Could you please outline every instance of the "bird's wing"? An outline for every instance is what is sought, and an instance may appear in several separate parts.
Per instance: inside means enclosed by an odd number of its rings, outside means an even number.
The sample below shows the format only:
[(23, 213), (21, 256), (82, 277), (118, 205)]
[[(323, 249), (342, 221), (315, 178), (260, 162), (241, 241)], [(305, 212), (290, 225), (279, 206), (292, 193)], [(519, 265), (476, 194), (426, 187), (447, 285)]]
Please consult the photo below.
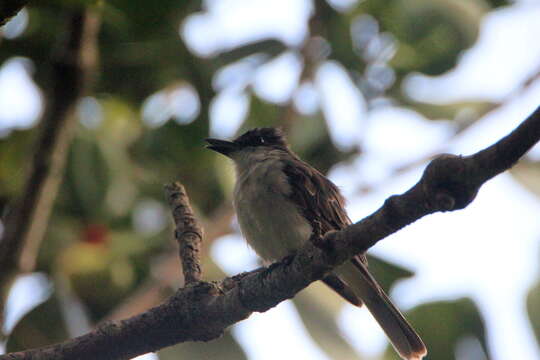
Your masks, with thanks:
[[(336, 185), (314, 168), (297, 158), (297, 162), (286, 163), (283, 170), (288, 178), (288, 182), (291, 187), (291, 191), (289, 197), (301, 211), (303, 215), (309, 222), (314, 230), (318, 225), (322, 236), (330, 230), (340, 230), (352, 223), (345, 210), (345, 201)], [(364, 254), (359, 254), (353, 260), (367, 265), (366, 258)]]
[(343, 228), (352, 223), (344, 209), (344, 200), (336, 186), (318, 171), (312, 167), (298, 159), (297, 162), (287, 162), (284, 166), (284, 172), (288, 178), (288, 182), (291, 187), (291, 191), (289, 197), (297, 206), (301, 211), (304, 217), (309, 221), (312, 226), (320, 226), (321, 233), (322, 235), (331, 230), (338, 230)]
[[(319, 172), (315, 169), (298, 159), (298, 162), (290, 163), (286, 163), (284, 167), (284, 172), (288, 178), (288, 182), (291, 187), (291, 191), (289, 197), (296, 205), (300, 210), (303, 215), (310, 223), (313, 229), (318, 227), (322, 235), (331, 230), (339, 230), (352, 223), (344, 209), (344, 200), (336, 186)], [(328, 286), (338, 293), (346, 300), (352, 304), (358, 306), (362, 306), (362, 301), (342, 279), (334, 274), (330, 274), (322, 280)], [(359, 255), (352, 261), (366, 262), (364, 255)]]

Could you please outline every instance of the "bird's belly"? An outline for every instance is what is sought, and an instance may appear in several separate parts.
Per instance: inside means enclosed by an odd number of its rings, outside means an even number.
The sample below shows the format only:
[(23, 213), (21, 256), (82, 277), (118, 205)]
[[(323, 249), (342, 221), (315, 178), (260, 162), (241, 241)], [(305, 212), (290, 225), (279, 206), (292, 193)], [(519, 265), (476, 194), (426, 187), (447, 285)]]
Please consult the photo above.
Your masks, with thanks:
[(262, 259), (269, 261), (278, 260), (291, 254), (300, 247), (309, 239), (312, 230), (309, 224), (299, 211), (295, 205), (280, 192), (270, 186), (264, 187), (264, 180), (250, 185), (245, 183), (244, 186), (254, 186), (255, 188), (239, 189), (240, 196), (236, 197), (235, 205), (238, 217), (238, 221), (243, 235), (249, 244)]

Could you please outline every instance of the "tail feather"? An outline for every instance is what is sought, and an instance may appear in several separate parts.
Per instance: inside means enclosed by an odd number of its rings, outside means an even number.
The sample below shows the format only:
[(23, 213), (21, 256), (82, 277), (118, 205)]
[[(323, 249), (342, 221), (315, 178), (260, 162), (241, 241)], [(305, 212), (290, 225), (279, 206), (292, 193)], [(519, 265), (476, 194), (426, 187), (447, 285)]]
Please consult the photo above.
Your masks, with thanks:
[(352, 262), (348, 262), (338, 268), (334, 271), (337, 276), (346, 282), (363, 302), (384, 331), (388, 337), (393, 346), (403, 359), (410, 360), (420, 360), (427, 354), (427, 350), (424, 344), (418, 335), (385, 293), (368, 271), (365, 264), (354, 258)]
[(353, 290), (337, 276), (333, 274), (331, 274), (321, 280), (332, 289), (340, 295), (346, 300), (352, 304), (359, 307), (362, 306), (362, 302), (359, 297), (355, 294)]

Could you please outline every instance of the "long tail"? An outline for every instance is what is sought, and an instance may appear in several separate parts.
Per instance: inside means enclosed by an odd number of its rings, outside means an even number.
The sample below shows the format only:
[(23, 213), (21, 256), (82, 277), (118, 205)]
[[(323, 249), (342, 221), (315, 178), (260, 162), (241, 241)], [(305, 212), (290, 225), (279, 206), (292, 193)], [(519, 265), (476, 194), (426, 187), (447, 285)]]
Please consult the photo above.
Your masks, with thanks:
[(334, 272), (338, 277), (346, 282), (363, 302), (384, 331), (395, 349), (403, 359), (410, 360), (421, 360), (427, 353), (427, 349), (423, 342), (415, 331), (391, 301), (368, 271), (366, 265), (359, 259), (354, 259), (337, 268)]

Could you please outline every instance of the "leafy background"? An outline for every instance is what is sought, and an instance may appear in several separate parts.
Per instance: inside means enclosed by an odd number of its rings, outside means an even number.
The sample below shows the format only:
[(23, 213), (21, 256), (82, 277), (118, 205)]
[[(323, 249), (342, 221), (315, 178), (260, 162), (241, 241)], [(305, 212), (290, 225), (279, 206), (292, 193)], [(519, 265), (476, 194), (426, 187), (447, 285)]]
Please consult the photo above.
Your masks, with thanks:
[[(205, 278), (215, 280), (259, 265), (239, 235), (230, 203), (234, 176), (228, 161), (202, 148), (207, 135), (228, 138), (254, 126), (283, 126), (295, 151), (310, 163), (331, 176), (348, 198), (351, 217), (356, 220), (376, 209), (388, 195), (406, 190), (416, 180), (429, 157), (442, 151), (473, 152), (503, 135), (538, 105), (540, 65), (539, 26), (540, 7), (536, 1), (475, 0), (253, 1), (227, 0), (202, 1), (49, 1), (32, 2), (2, 29), (0, 48), (0, 203), (6, 212), (10, 201), (20, 196), (51, 77), (51, 52), (65, 31), (66, 16), (76, 7), (91, 7), (100, 14), (99, 73), (92, 90), (77, 106), (78, 127), (69, 154), (63, 180), (34, 273), (21, 276), (11, 290), (6, 309), (5, 350), (14, 351), (43, 345), (82, 333), (101, 320), (126, 317), (158, 303), (181, 285), (169, 214), (163, 198), (162, 184), (178, 179), (183, 182), (205, 227)], [(432, 359), (539, 359), (540, 319), (540, 285), (538, 267), (540, 150), (535, 149), (509, 173), (490, 183), (470, 208), (456, 214), (433, 215), (386, 240), (372, 250), (371, 268), (425, 339)], [(217, 342), (181, 344), (145, 357), (165, 359), (268, 359), (272, 358), (355, 359), (396, 359), (380, 331), (366, 312), (346, 305), (319, 283), (312, 285), (293, 299), (264, 314), (257, 314), (233, 328)]]

